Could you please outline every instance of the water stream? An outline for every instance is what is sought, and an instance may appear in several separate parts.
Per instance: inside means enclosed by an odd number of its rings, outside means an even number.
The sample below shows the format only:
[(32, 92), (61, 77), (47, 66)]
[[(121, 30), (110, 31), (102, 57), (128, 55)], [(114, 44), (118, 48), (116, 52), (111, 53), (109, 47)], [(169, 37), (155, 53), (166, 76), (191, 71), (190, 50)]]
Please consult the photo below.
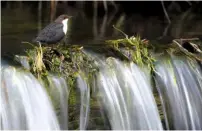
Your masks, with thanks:
[(31, 73), (18, 70), (12, 67), (3, 67), (5, 68), (1, 70), (1, 105), (0, 111), (1, 119), (1, 128), (4, 129), (9, 130), (14, 129), (18, 130), (25, 129), (37, 130), (42, 129), (42, 130), (59, 129), (59, 124), (54, 111), (50, 100), (43, 86)]
[(67, 129), (68, 129), (68, 100), (69, 90), (67, 86), (67, 84), (64, 78), (60, 77), (57, 77), (53, 75), (52, 75), (48, 77), (50, 84), (50, 93), (52, 97), (52, 98), (54, 101), (54, 103), (59, 103), (59, 106), (57, 105), (54, 106), (59, 107), (59, 112), (60, 116), (59, 114), (60, 129), (64, 130)]
[[(78, 123), (78, 129), (83, 130), (88, 129), (91, 119), (90, 115), (92, 111), (91, 109), (91, 92), (96, 93), (99, 95), (92, 94), (93, 96), (98, 98), (99, 102), (99, 108), (103, 109), (109, 122), (110, 128), (113, 130), (164, 130), (162, 129), (195, 130), (202, 129), (202, 80), (201, 69), (199, 65), (196, 61), (185, 58), (180, 58), (172, 56), (170, 59), (160, 58), (155, 65), (155, 86), (154, 88), (151, 82), (151, 76), (149, 70), (145, 67), (140, 67), (133, 63), (127, 63), (111, 57), (107, 59), (94, 55), (99, 68), (99, 72), (96, 75), (93, 87), (89, 87), (88, 83), (85, 79), (84, 75), (88, 75), (82, 73), (78, 75), (76, 86), (79, 92), (80, 103), (78, 117), (76, 119)], [(0, 110), (1, 122), (1, 129), (60, 129), (69, 130), (69, 106), (68, 102), (69, 96), (69, 89), (65, 79), (56, 75), (48, 75), (49, 86), (45, 85), (42, 81), (37, 80), (32, 74), (24, 70), (9, 66), (2, 66), (1, 71), (1, 106)], [(158, 108), (154, 92), (156, 88), (161, 101), (162, 108)], [(159, 110), (163, 112), (164, 118), (160, 117)], [(165, 121), (166, 126), (162, 125)]]
[[(100, 72), (98, 80), (98, 85), (103, 101), (105, 107), (108, 112), (108, 117), (109, 117), (112, 128), (116, 130), (139, 130), (144, 129), (142, 130), (147, 130), (151, 129), (156, 130), (162, 129), (162, 125), (160, 119), (154, 97), (152, 94), (152, 90), (149, 78), (147, 76), (143, 70), (133, 63), (127, 64), (121, 62), (115, 59), (109, 60), (111, 67), (106, 64)], [(148, 105), (149, 102), (149, 107)]]
[(78, 76), (77, 81), (77, 85), (79, 89), (80, 93), (80, 99), (81, 103), (80, 108), (80, 113), (79, 128), (81, 130), (85, 130), (87, 127), (89, 114), (90, 106), (89, 108), (90, 104), (89, 106), (90, 98), (90, 89), (87, 84), (81, 76)]
[(164, 113), (166, 117), (167, 115), (167, 126), (169, 122), (173, 122), (173, 124), (171, 128), (172, 130), (172, 128), (180, 130), (192, 130), (190, 129), (198, 130), (202, 129), (202, 94), (202, 79), (201, 70), (196, 61), (184, 59), (179, 60), (179, 58), (173, 56), (171, 60), (162, 60), (158, 65), (157, 63), (156, 68), (158, 73), (156, 79), (157, 83), (157, 87), (162, 98), (162, 100), (164, 107)]

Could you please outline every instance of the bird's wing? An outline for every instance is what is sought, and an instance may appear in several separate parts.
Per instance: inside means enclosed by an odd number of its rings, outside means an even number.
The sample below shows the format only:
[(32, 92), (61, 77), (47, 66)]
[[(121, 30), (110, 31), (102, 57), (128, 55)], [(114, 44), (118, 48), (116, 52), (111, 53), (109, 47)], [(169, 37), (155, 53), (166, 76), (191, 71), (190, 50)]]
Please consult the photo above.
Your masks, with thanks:
[(36, 41), (52, 43), (59, 41), (59, 40), (63, 38), (61, 37), (64, 37), (64, 34), (62, 30), (63, 28), (63, 24), (61, 23), (62, 24), (57, 23), (53, 22), (55, 23), (52, 23), (47, 26), (42, 30), (41, 30), (35, 40)]

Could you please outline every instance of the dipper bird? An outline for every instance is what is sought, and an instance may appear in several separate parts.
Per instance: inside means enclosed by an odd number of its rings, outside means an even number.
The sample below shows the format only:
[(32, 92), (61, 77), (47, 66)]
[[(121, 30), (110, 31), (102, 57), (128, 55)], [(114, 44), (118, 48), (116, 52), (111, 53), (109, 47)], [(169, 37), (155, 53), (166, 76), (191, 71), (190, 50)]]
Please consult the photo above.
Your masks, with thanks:
[(67, 26), (69, 18), (71, 18), (71, 16), (66, 15), (62, 14), (64, 15), (61, 15), (53, 22), (48, 25), (42, 30), (38, 33), (38, 36), (32, 41), (35, 42), (39, 42), (43, 44), (43, 43), (50, 44), (55, 44), (59, 42), (63, 39), (67, 32), (68, 26)]

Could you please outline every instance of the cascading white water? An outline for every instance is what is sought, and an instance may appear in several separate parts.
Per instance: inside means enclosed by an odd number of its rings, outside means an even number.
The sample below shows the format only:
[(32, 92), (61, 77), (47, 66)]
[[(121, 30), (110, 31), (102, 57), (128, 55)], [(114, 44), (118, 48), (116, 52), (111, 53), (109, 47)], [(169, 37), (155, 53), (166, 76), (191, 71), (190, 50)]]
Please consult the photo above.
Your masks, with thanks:
[(105, 63), (100, 66), (100, 72), (98, 76), (97, 84), (102, 101), (104, 106), (107, 111), (109, 120), (111, 124), (112, 129), (119, 130), (134, 130), (143, 129), (145, 130), (150, 129), (157, 130), (162, 129), (162, 126), (155, 101), (152, 92), (150, 81), (147, 75), (138, 66), (133, 63), (127, 64), (119, 61), (115, 59), (108, 59), (109, 64)]
[(16, 59), (24, 68), (29, 70), (30, 69), (29, 60), (28, 62), (28, 57), (24, 56), (22, 56), (16, 55), (15, 57), (15, 61)]
[[(52, 76), (54, 75), (50, 75), (49, 74), (48, 79), (50, 83), (50, 88), (49, 90), (52, 97), (53, 103), (55, 103), (54, 107), (59, 107), (59, 116), (58, 114), (59, 119), (60, 129), (63, 130), (67, 130), (68, 128), (68, 102), (69, 90), (66, 82), (64, 78), (60, 77)], [(59, 105), (56, 104), (60, 103), (59, 104)], [(57, 108), (56, 111), (57, 113)]]
[[(100, 102), (107, 114), (112, 130), (146, 130), (150, 129), (155, 130), (161, 130), (163, 129), (160, 117), (158, 113), (157, 106), (153, 94), (152, 86), (150, 82), (150, 72), (145, 68), (141, 68), (136, 65), (137, 64), (120, 61), (114, 58), (103, 59), (95, 54), (94, 57), (99, 67), (99, 71), (96, 75), (93, 93), (97, 93), (101, 101)], [(1, 129), (42, 129), (46, 130), (51, 129), (68, 129), (68, 105), (69, 89), (64, 78), (52, 75), (47, 76), (51, 86), (48, 88), (48, 92), (52, 99), (50, 101), (44, 86), (30, 73), (10, 67), (3, 67), (1, 71), (1, 106), (0, 110), (1, 122)], [(171, 60), (161, 59), (155, 66), (156, 70), (155, 81), (162, 103), (167, 129), (202, 129), (202, 71), (198, 64), (193, 60), (184, 59), (173, 56)], [(83, 130), (87, 129), (90, 110), (90, 89), (83, 76), (88, 75), (80, 73), (77, 78), (77, 87), (80, 92), (80, 100), (79, 129)], [(29, 69), (28, 63), (23, 59), (22, 65), (26, 68)], [(52, 102), (56, 108), (56, 113), (52, 106)], [(58, 121), (56, 115), (57, 111), (59, 111), (58, 116)]]
[(90, 108), (89, 109), (90, 104), (89, 106), (90, 102), (90, 89), (87, 85), (87, 84), (80, 75), (79, 75), (77, 79), (77, 87), (79, 88), (80, 92), (80, 99), (81, 103), (80, 108), (80, 120), (79, 129), (81, 130), (85, 130), (87, 127)]
[(167, 127), (169, 130), (168, 123), (172, 125), (171, 129), (186, 130), (195, 130), (202, 129), (202, 72), (196, 61), (188, 59), (185, 59), (174, 57), (171, 58), (173, 59), (169, 60), (164, 59), (159, 61), (159, 63), (155, 66), (158, 73), (156, 75), (156, 80), (157, 88), (162, 99), (161, 98), (164, 109), (164, 112), (167, 123)]
[[(68, 130), (68, 102), (69, 90), (66, 82), (64, 78), (51, 75), (48, 76), (49, 86), (50, 84), (48, 91), (51, 96), (53, 102), (55, 107), (59, 108), (59, 115), (58, 113), (59, 123), (57, 120), (56, 114), (58, 110), (56, 108), (56, 113), (54, 110), (43, 86), (39, 82), (32, 74), (28, 72), (20, 71), (14, 67), (10, 68), (3, 67), (1, 77), (2, 75), (1, 102), (2, 107), (1, 109), (2, 129), (57, 129)], [(90, 110), (89, 106), (90, 98), (90, 89), (79, 74), (77, 81), (77, 86), (80, 91), (81, 104), (80, 111), (80, 119), (79, 128), (84, 131), (87, 128), (89, 111)]]
[(4, 67), (1, 71), (1, 106), (0, 110), (1, 122), (1, 128), (5, 130), (9, 130), (16, 129), (14, 130), (29, 129), (44, 130), (59, 129), (59, 127), (57, 119), (50, 101), (48, 96), (42, 85), (31, 73), (17, 70), (15, 68), (11, 67)]
[[(49, 90), (52, 97), (53, 103), (55, 103), (55, 107), (59, 107), (60, 109), (59, 108), (58, 118), (59, 116), (60, 129), (65, 130), (69, 129), (68, 128), (68, 104), (69, 90), (66, 83), (64, 78), (60, 77), (52, 76), (52, 75), (48, 77), (50, 84), (50, 88)], [(78, 75), (77, 80), (77, 88), (79, 89), (80, 95), (80, 113), (79, 128), (80, 130), (84, 130), (87, 128), (89, 111), (90, 110), (89, 106), (90, 100), (90, 89), (87, 85), (86, 83), (80, 75)], [(60, 105), (57, 105), (58, 104)], [(57, 112), (57, 109), (56, 110)]]

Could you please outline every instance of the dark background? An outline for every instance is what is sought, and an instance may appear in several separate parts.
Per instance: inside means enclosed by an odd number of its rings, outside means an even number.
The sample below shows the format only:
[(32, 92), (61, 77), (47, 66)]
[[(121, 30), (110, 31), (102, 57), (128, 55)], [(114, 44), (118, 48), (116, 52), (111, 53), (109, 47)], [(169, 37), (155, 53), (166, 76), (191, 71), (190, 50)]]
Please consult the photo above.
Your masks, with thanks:
[[(171, 23), (169, 25), (169, 22), (165, 15), (161, 1), (122, 1), (108, 2), (98, 1), (94, 2), (90, 1), (60, 1), (56, 2), (44, 1), (1, 1), (1, 50), (2, 56), (8, 56), (8, 54), (24, 54), (25, 49), (32, 48), (27, 44), (23, 44), (22, 41), (31, 41), (42, 28), (54, 20), (58, 16), (62, 14), (66, 14), (74, 16), (69, 23), (69, 32), (67, 36), (66, 42), (70, 44), (85, 44), (92, 43), (96, 44), (104, 40), (108, 39), (124, 37), (111, 26), (114, 25), (129, 35), (139, 35), (143, 38), (146, 38), (150, 40), (156, 40), (163, 37), (162, 45), (163, 44), (174, 38), (197, 37), (202, 36), (202, 31), (201, 2), (194, 1), (190, 2), (186, 1), (164, 1), (163, 3), (170, 19)], [(105, 9), (105, 4), (107, 5)]]

